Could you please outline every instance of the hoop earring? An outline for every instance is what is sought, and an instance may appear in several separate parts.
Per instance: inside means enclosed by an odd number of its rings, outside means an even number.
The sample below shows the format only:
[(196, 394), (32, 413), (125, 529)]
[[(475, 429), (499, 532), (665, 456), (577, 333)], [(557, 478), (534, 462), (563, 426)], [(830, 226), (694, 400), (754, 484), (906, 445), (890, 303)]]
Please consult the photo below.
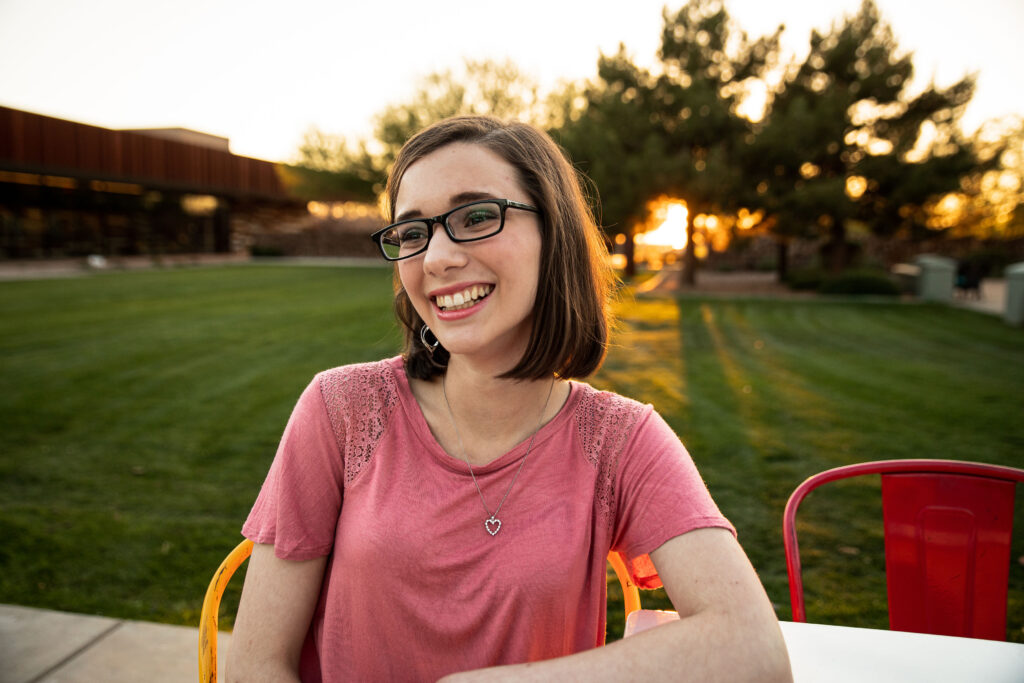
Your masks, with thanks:
[[(431, 356), (439, 345), (439, 341), (426, 324), (423, 324), (420, 331), (420, 338), (421, 342)], [(433, 340), (432, 342), (428, 340), (428, 334)]]

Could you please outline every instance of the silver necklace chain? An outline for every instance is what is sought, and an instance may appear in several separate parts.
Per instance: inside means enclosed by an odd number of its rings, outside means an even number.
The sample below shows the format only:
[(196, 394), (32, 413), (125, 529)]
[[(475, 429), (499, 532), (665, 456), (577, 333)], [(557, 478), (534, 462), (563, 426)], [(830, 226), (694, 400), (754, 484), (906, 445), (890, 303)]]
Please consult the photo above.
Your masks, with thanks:
[(497, 516), (513, 488), (520, 474), (531, 451), (535, 438), (541, 427), (546, 410), (553, 390), (554, 382), (553, 378), (536, 427), (531, 437), (524, 455), (513, 479), (494, 512), (491, 512), (484, 498), (462, 440), (446, 391), (446, 372), (442, 377), (442, 389), (445, 402), (448, 412), (462, 455), (462, 459), (466, 461), (470, 474), (483, 506), (489, 517), (484, 523), (486, 531), (493, 537), (500, 531), (502, 522)]

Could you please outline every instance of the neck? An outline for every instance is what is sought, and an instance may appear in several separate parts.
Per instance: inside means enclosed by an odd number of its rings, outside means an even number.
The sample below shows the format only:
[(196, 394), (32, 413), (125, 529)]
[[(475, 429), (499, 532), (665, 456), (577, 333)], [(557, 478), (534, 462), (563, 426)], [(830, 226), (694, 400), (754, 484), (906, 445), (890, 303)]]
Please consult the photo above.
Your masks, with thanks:
[[(540, 417), (540, 410), (552, 385), (552, 379), (532, 380), (503, 379), (490, 374), (489, 370), (480, 371), (476, 368), (460, 362), (461, 359), (453, 358), (446, 373), (445, 382), (450, 402), (461, 427), (463, 421), (470, 420), (474, 424), (484, 425), (486, 421), (511, 422), (535, 420)], [(554, 395), (548, 405), (554, 403)]]
[(546, 379), (540, 380), (523, 380), (502, 378), (498, 376), (511, 368), (494, 368), (488, 365), (482, 366), (468, 362), (464, 358), (456, 356), (450, 359), (446, 372), (446, 384), (450, 392), (469, 392), (479, 395), (498, 395), (505, 394), (512, 398), (527, 396), (537, 392), (540, 386), (546, 388), (550, 382)]
[(417, 397), (433, 433), (448, 453), (468, 460), (474, 465), (482, 465), (499, 457), (529, 438), (558, 413), (568, 395), (569, 387), (567, 382), (552, 379), (538, 380), (518, 380), (500, 379), (453, 358), (443, 379), (432, 382), (429, 386), (420, 386)]

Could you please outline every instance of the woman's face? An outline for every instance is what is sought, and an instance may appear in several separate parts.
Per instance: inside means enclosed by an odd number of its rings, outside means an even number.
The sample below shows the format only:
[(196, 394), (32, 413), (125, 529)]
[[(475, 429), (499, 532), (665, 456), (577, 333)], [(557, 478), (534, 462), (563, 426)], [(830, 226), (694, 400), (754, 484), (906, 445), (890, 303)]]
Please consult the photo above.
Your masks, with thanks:
[[(452, 242), (441, 225), (436, 224), (426, 252), (398, 262), (399, 277), (415, 309), (453, 358), (463, 356), (501, 367), (503, 371), (515, 365), (523, 355), (530, 333), (539, 277), (541, 245), (540, 217), (535, 213), (509, 207), (506, 211), (504, 229), (496, 235), (476, 242)], [(399, 186), (394, 209), (395, 221), (440, 215), (457, 206), (480, 199), (506, 199), (533, 204), (520, 183), (516, 169), (488, 148), (470, 143), (451, 143), (414, 162), (406, 171)]]

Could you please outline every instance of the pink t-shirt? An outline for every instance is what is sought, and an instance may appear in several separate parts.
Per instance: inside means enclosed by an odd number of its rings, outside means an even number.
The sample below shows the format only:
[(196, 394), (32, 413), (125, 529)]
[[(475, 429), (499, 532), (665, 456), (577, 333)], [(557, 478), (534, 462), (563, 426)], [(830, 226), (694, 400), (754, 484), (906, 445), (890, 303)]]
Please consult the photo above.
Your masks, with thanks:
[[(486, 514), (465, 462), (446, 453), (433, 437), (408, 384), (401, 358), (334, 369), (319, 374), (303, 393), (287, 425), (273, 465), (242, 532), (256, 543), (274, 544), (277, 557), (296, 560), (328, 556), (324, 581), (301, 662), (303, 681), (432, 681), (446, 674), (486, 666), (547, 659), (599, 646), (605, 641), (606, 556), (611, 548), (623, 553), (641, 588), (661, 585), (647, 554), (677, 535), (702, 527), (732, 527), (715, 506), (693, 463), (677, 437), (651, 407), (574, 381), (562, 411), (538, 432), (528, 459), (500, 513), (501, 529), (493, 538), (485, 529)], [(527, 449), (526, 441), (488, 465), (474, 469), (481, 491), (492, 511), (507, 490)]]

